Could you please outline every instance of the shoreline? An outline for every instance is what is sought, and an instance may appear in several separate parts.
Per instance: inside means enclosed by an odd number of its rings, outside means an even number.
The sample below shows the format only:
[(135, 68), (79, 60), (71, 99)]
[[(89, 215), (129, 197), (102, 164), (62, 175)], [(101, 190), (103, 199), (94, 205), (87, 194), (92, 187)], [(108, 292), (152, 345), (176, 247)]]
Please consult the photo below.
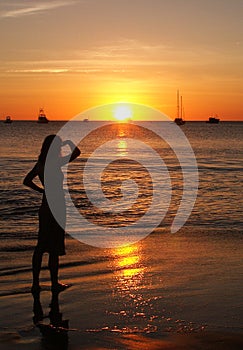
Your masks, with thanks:
[(74, 350), (104, 350), (108, 349), (125, 350), (193, 350), (241, 350), (243, 347), (242, 329), (237, 331), (227, 330), (213, 329), (182, 334), (174, 332), (155, 332), (151, 333), (129, 332), (123, 332), (105, 330), (95, 331), (82, 331), (71, 329), (67, 331), (58, 332), (42, 335), (38, 327), (29, 327), (19, 329), (9, 328), (1, 329), (0, 334), (0, 342), (5, 350), (15, 350), (17, 346), (21, 350), (32, 350), (43, 349)]
[[(36, 350), (43, 349), (74, 350), (103, 350), (107, 349), (140, 350), (196, 350), (243, 350), (243, 327), (225, 327), (221, 326), (217, 327), (210, 325), (201, 326), (191, 322), (178, 324), (178, 330), (174, 329), (174, 324), (179, 321), (168, 320), (168, 329), (154, 325), (153, 320), (144, 328), (142, 323), (140, 328), (135, 325), (126, 325), (126, 320), (122, 318), (123, 314), (118, 317), (100, 312), (98, 304), (101, 302), (97, 296), (94, 306), (92, 298), (86, 301), (79, 297), (79, 286), (75, 285), (59, 295), (58, 311), (62, 321), (69, 323), (69, 329), (49, 335), (41, 334), (39, 326), (33, 324), (33, 299), (28, 287), (23, 294), (9, 295), (1, 298), (2, 303), (1, 310), (0, 343), (4, 350), (16, 350), (16, 346), (19, 350)], [(43, 324), (49, 329), (50, 321), (49, 307), (51, 299), (50, 287), (45, 285), (41, 294), (41, 302), (44, 314)], [(94, 312), (97, 307), (98, 311)]]
[[(59, 294), (58, 311), (63, 320), (69, 320), (68, 347), (51, 347), (51, 340), (42, 336), (39, 329), (33, 325), (33, 298), (30, 292), (31, 282), (31, 249), (13, 251), (14, 241), (6, 243), (11, 248), (4, 252), (1, 258), (2, 266), (0, 343), (5, 350), (22, 350), (52, 349), (75, 350), (83, 349), (90, 350), (118, 349), (138, 350), (142, 349), (155, 350), (167, 349), (174, 350), (243, 350), (243, 331), (242, 316), (243, 312), (241, 275), (242, 267), (242, 250), (243, 238), (240, 232), (219, 234), (207, 230), (195, 231), (185, 228), (175, 235), (151, 235), (130, 249), (103, 250), (96, 248), (90, 248), (72, 239), (67, 240), (67, 255), (60, 260), (60, 280), (65, 283), (71, 283), (72, 287)], [(46, 256), (43, 263), (40, 300), (45, 317), (43, 321), (46, 326), (50, 324), (49, 316), (51, 299), (50, 280)]]

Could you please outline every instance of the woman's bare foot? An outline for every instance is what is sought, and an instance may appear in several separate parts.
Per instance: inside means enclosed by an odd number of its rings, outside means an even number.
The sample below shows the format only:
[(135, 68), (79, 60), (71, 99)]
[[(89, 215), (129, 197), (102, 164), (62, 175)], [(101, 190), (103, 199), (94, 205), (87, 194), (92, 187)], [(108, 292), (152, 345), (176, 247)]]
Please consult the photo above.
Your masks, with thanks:
[(58, 283), (54, 285), (51, 288), (52, 292), (57, 293), (59, 293), (65, 290), (71, 286), (71, 284), (68, 284)]

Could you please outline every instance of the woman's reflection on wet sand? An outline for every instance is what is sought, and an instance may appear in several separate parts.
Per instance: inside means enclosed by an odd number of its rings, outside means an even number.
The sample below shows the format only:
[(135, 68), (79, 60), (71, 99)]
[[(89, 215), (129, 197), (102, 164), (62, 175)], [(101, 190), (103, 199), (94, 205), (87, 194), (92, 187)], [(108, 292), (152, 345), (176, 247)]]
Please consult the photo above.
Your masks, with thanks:
[[(53, 291), (50, 305), (50, 311), (48, 316), (44, 316), (44, 315), (40, 299), (40, 292), (33, 295), (34, 300), (33, 305), (33, 310), (34, 314), (33, 318), (33, 322), (36, 327), (38, 327), (42, 335), (42, 349), (55, 349), (68, 350), (68, 338), (69, 320), (64, 320), (59, 308), (59, 293)], [(49, 319), (49, 324), (44, 322), (45, 317)]]

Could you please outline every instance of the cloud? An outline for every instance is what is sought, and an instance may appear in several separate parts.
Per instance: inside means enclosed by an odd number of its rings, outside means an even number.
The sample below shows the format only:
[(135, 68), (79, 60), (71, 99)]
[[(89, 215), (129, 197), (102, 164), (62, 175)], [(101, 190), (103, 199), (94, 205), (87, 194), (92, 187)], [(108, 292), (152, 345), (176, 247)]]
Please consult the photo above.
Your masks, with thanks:
[[(39, 51), (29, 51), (28, 56), (32, 58), (31, 60), (11, 61), (3, 61), (0, 70), (1, 75), (12, 74), (24, 75), (33, 74), (39, 74), (82, 75), (90, 78), (99, 76), (103, 79), (115, 79), (114, 77), (121, 79), (134, 79), (138, 76), (148, 79), (164, 80), (166, 76), (170, 76), (170, 79), (176, 79), (179, 77), (186, 79), (189, 77), (197, 79), (211, 76), (218, 79), (221, 77), (239, 79), (235, 74), (240, 68), (241, 61), (229, 56), (227, 57), (221, 50), (198, 46), (193, 49), (186, 47), (177, 47), (160, 43), (149, 44), (135, 40), (123, 38), (112, 43), (98, 45), (94, 47), (66, 51), (62, 54), (58, 51), (49, 52), (44, 60), (40, 60)], [(57, 57), (63, 57), (59, 60)]]
[(64, 68), (55, 68), (57, 69), (48, 68), (44, 69), (40, 68), (41, 69), (12, 69), (7, 71), (7, 73), (64, 73), (69, 72), (69, 70)]
[(167, 46), (160, 44), (161, 45), (153, 44), (145, 44), (133, 39), (128, 39), (124, 38), (119, 40), (112, 44), (100, 46), (93, 50), (83, 51), (82, 54), (91, 57), (95, 59), (113, 59), (136, 58), (139, 62), (139, 59), (150, 56), (156, 55), (160, 53), (169, 49)]
[(0, 15), (3, 18), (15, 18), (28, 15), (33, 15), (42, 12), (65, 6), (68, 6), (78, 2), (77, 1), (77, 0), (69, 0), (64, 1), (54, 1), (50, 2), (50, 1), (47, 2), (41, 1), (35, 4), (29, 4), (29, 6), (24, 5), (24, 8), (22, 3), (21, 6), (23, 7), (12, 10), (13, 9), (3, 10)]

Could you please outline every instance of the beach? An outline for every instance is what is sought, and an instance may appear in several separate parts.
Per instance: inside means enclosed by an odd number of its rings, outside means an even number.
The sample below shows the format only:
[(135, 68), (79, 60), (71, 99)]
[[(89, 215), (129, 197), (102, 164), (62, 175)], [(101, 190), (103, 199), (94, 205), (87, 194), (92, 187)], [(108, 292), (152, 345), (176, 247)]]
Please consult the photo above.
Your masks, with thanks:
[[(11, 125), (12, 130), (2, 132), (3, 146), (1, 156), (1, 238), (0, 242), (1, 308), (0, 338), (3, 349), (122, 349), (242, 349), (243, 315), (243, 277), (242, 194), (242, 157), (241, 153), (242, 133), (242, 123), (223, 123), (213, 132), (207, 124), (187, 123), (184, 130), (193, 147), (198, 161), (200, 182), (197, 201), (191, 215), (186, 224), (175, 234), (170, 233), (170, 225), (174, 217), (174, 209), (181, 194), (177, 164), (167, 155), (173, 186), (174, 201), (163, 223), (144, 239), (125, 247), (109, 248), (93, 247), (66, 235), (66, 255), (60, 258), (60, 281), (71, 284), (70, 288), (60, 293), (54, 311), (49, 308), (52, 298), (47, 256), (44, 256), (41, 277), (40, 303), (33, 307), (33, 298), (30, 292), (32, 281), (31, 261), (38, 230), (38, 207), (41, 197), (22, 186), (23, 178), (33, 165), (44, 136), (59, 129), (62, 123), (54, 123), (46, 128), (35, 123), (19, 122)], [(81, 201), (78, 186), (77, 168), (82, 162), (78, 160), (69, 171), (73, 198)], [(44, 317), (36, 323), (33, 310), (38, 311), (42, 306)], [(39, 127), (39, 138), (34, 145), (29, 136)], [(137, 219), (138, 211), (133, 209), (127, 214), (130, 219)], [(50, 317), (54, 312), (58, 326), (50, 327)], [(105, 188), (110, 189), (111, 173), (104, 183)], [(107, 225), (107, 218), (97, 217)], [(89, 153), (82, 144), (83, 155)], [(92, 213), (87, 207), (87, 213), (90, 217)]]
[[(68, 254), (61, 259), (60, 277), (62, 282), (71, 283), (73, 286), (59, 295), (59, 307), (63, 320), (69, 320), (68, 342), (64, 348), (69, 349), (186, 349), (241, 349), (243, 324), (242, 319), (243, 310), (242, 295), (242, 234), (235, 234), (228, 239), (227, 233), (219, 235), (215, 232), (208, 233), (204, 231), (193, 233), (184, 231), (174, 236), (161, 232), (155, 233), (137, 245), (113, 250), (87, 249), (87, 247), (70, 239), (67, 245)], [(1, 307), (1, 340), (7, 349), (15, 348), (16, 344), (24, 349), (37, 349), (43, 340), (40, 330), (32, 325), (33, 309), (33, 299), (30, 292), (31, 280), (31, 265), (23, 267), (23, 259), (11, 259), (11, 245), (9, 251), (1, 256), (10, 261), (9, 267), (2, 270)], [(48, 271), (46, 267), (42, 273), (42, 282), (41, 303), (45, 317), (42, 322), (47, 325), (51, 322), (48, 317), (51, 295)], [(19, 254), (26, 262), (31, 260), (31, 250), (27, 253), (20, 250)], [(227, 264), (223, 263), (227, 257)]]

